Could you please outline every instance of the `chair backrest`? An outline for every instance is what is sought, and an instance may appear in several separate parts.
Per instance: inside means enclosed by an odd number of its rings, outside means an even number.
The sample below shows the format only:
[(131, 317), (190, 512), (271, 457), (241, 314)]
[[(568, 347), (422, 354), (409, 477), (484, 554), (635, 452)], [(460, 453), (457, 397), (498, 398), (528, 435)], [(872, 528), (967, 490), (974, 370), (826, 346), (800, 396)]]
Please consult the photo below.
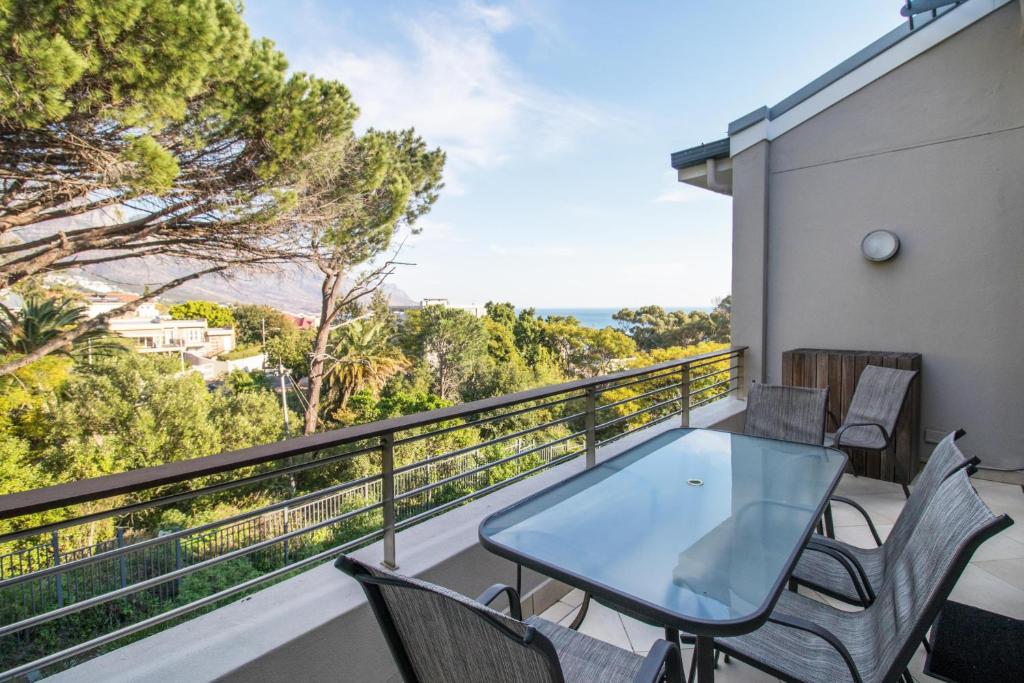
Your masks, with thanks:
[(890, 566), (876, 599), (864, 612), (872, 627), (871, 637), (862, 639), (859, 645), (872, 648), (871, 656), (861, 659), (876, 664), (872, 672), (862, 672), (865, 681), (895, 680), (907, 665), (977, 547), (990, 537), (1012, 524), (1010, 517), (993, 514), (972, 488), (967, 473), (961, 470), (946, 478), (928, 502), (912, 535)]
[(917, 371), (905, 370), (869, 365), (864, 368), (859, 378), (843, 424), (868, 423), (882, 425), (891, 439), (905, 398)]
[(887, 559), (900, 552), (911, 536), (927, 504), (932, 498), (944, 480), (956, 471), (967, 467), (972, 461), (963, 454), (956, 444), (957, 433), (951, 433), (936, 446), (916, 480), (910, 494), (883, 547)]
[(748, 435), (819, 445), (823, 443), (828, 389), (821, 389), (761, 384), (753, 384), (748, 395), (744, 433)]
[(484, 680), (502, 683), (564, 683), (556, 652), (550, 641), (533, 627), (493, 610), (462, 595), (435, 585), (370, 566), (346, 556), (340, 556), (335, 566), (359, 581), (365, 592), (401, 674), (406, 683), (431, 683), (435, 681), (459, 681)]

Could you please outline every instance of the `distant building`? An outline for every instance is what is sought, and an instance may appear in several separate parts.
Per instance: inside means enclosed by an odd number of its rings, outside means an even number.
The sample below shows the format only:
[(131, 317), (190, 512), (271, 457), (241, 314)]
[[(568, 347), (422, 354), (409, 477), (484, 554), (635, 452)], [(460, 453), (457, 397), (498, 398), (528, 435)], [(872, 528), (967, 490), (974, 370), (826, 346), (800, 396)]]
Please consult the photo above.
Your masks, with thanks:
[(111, 319), (108, 324), (110, 331), (120, 336), (133, 340), (139, 352), (187, 352), (206, 357), (214, 357), (232, 350), (236, 347), (234, 330), (230, 328), (209, 328), (205, 320), (175, 320), (165, 316), (157, 316), (152, 318), (134, 317), (123, 317)]
[[(87, 317), (91, 319), (109, 312), (138, 299), (138, 295), (121, 292), (111, 292), (103, 294), (92, 295), (87, 298)], [(151, 319), (159, 316), (159, 312), (155, 303), (151, 301), (142, 302), (133, 312), (124, 317)]]

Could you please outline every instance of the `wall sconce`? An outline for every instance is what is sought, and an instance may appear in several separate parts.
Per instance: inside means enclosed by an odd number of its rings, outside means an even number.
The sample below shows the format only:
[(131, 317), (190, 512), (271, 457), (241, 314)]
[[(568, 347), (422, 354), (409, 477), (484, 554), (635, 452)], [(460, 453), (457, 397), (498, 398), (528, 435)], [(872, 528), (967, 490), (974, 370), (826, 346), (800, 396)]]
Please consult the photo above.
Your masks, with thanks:
[(863, 256), (867, 259), (874, 262), (884, 262), (890, 260), (896, 256), (900, 248), (900, 240), (894, 233), (888, 230), (880, 229), (869, 232), (862, 240), (861, 249)]

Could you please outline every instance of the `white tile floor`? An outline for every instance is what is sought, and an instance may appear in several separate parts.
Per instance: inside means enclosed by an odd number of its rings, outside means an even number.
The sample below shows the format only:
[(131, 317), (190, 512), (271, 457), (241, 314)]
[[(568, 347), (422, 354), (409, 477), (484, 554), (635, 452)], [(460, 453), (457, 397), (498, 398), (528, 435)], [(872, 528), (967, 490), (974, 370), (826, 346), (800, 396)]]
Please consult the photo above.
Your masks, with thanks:
[[(955, 600), (1019, 619), (1024, 619), (1024, 494), (1020, 486), (974, 479), (974, 483), (981, 496), (996, 513), (1008, 513), (1017, 523), (981, 547), (960, 579), (951, 597)], [(663, 630), (626, 617), (592, 601), (580, 632), (641, 654), (646, 654), (653, 642), (663, 636)], [(836, 492), (855, 499), (867, 509), (884, 540), (905, 500), (899, 485), (846, 475)], [(844, 541), (868, 547), (874, 544), (860, 514), (846, 512), (841, 505), (834, 507), (837, 536)], [(715, 680), (724, 683), (744, 683), (748, 681), (773, 681), (773, 677), (733, 660), (730, 664), (720, 663)], [(576, 614), (583, 594), (575, 589), (541, 616), (567, 626)], [(923, 674), (924, 652), (921, 647), (909, 668), (917, 681), (937, 680)], [(842, 607), (840, 603), (810, 591), (802, 591), (836, 607)], [(689, 667), (692, 648), (684, 645), (684, 664)]]

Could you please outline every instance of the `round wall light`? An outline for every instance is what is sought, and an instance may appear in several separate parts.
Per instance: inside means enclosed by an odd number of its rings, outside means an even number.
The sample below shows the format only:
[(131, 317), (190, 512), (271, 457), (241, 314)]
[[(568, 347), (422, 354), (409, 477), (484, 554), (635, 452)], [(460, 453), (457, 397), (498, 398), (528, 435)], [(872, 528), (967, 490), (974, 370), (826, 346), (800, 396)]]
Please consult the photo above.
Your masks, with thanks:
[(894, 258), (900, 249), (900, 240), (894, 233), (888, 230), (880, 229), (868, 233), (862, 240), (861, 249), (865, 258), (874, 262), (883, 262)]

